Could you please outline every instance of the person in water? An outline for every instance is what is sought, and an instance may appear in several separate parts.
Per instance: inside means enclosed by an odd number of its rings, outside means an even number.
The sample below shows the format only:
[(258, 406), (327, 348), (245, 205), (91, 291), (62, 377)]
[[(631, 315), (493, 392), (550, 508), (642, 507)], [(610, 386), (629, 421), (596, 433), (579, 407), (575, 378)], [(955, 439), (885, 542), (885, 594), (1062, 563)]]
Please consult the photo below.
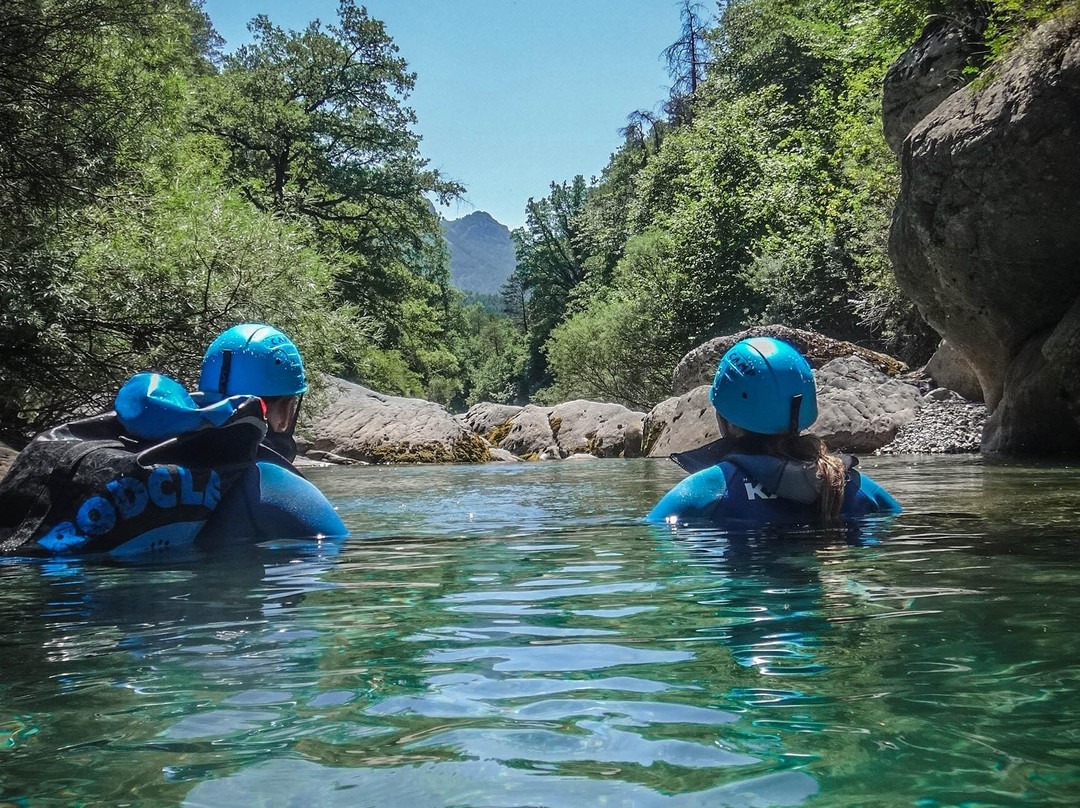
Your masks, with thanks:
[(236, 485), (236, 494), (224, 500), (197, 537), (197, 542), (205, 546), (242, 542), (254, 536), (264, 539), (302, 538), (347, 535), (347, 530), (330, 503), (292, 464), (297, 452), (294, 433), (304, 395), (308, 389), (302, 358), (294, 343), (282, 332), (266, 324), (248, 323), (229, 328), (209, 345), (202, 362), (197, 398), (212, 406), (235, 396), (256, 396), (264, 403), (267, 429), (255, 463)]
[(710, 393), (722, 434), (721, 440), (690, 452), (672, 455), (673, 460), (692, 474), (667, 493), (646, 517), (650, 521), (674, 524), (686, 521), (720, 522), (738, 520), (762, 523), (835, 522), (843, 517), (899, 512), (901, 507), (885, 490), (857, 470), (857, 458), (830, 453), (822, 440), (804, 432), (817, 418), (816, 388), (810, 366), (794, 347), (780, 340), (763, 337), (742, 340), (725, 353), (719, 362)]
[(63, 556), (102, 553), (123, 557), (191, 546), (208, 547), (272, 539), (344, 536), (347, 530), (326, 498), (292, 466), (296, 446), (292, 438), (301, 399), (307, 388), (302, 360), (294, 344), (281, 331), (263, 324), (245, 324), (229, 329), (211, 344), (203, 360), (199, 391), (194, 398), (175, 380), (157, 373), (139, 373), (121, 387), (112, 412), (67, 423), (41, 433), (21, 453), (0, 485), (0, 554)]

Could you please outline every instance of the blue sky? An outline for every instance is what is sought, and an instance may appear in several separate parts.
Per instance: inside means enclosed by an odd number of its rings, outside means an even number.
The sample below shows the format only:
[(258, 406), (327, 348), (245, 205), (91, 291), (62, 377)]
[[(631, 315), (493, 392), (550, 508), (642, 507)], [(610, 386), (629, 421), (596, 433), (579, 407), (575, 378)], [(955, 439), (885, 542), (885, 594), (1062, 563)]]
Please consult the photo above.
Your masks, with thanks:
[[(482, 209), (513, 228), (522, 224), (527, 198), (545, 196), (551, 181), (598, 174), (620, 141), (618, 130), (633, 109), (653, 108), (666, 97), (668, 78), (660, 53), (678, 37), (680, 25), (676, 0), (370, 0), (365, 4), (372, 16), (381, 19), (419, 79), (408, 103), (417, 111), (422, 154), (446, 175), (466, 185), (465, 200), (441, 212), (452, 219)], [(206, 0), (205, 9), (227, 43), (227, 50), (250, 40), (246, 22), (261, 12), (281, 27), (300, 29), (316, 16), (326, 22), (336, 20), (337, 0), (302, 2), (275, 0)]]

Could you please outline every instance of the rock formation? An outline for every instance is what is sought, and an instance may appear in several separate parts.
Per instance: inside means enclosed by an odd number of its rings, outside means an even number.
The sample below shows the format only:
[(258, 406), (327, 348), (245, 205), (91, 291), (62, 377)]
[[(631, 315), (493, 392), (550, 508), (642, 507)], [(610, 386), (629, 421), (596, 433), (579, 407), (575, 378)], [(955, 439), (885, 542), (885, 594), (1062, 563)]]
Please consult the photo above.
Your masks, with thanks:
[(905, 364), (894, 358), (846, 341), (836, 340), (814, 332), (777, 325), (766, 325), (753, 327), (735, 334), (715, 338), (690, 351), (678, 364), (673, 374), (672, 391), (673, 396), (680, 396), (703, 384), (711, 384), (720, 357), (737, 342), (750, 337), (774, 337), (795, 346), (807, 359), (813, 368), (818, 368), (838, 357), (858, 356), (885, 373), (894, 375), (907, 369)]
[(7, 446), (6, 444), (0, 443), (0, 481), (4, 477), (18, 453), (17, 451)]
[[(859, 356), (848, 356), (832, 360), (814, 371), (818, 394), (819, 417), (810, 431), (822, 438), (833, 451), (872, 452), (890, 443), (901, 428), (915, 417), (923, 402), (923, 395), (916, 386), (888, 376)], [(701, 446), (720, 437), (715, 412), (708, 398), (709, 386), (703, 384), (688, 393), (662, 401), (646, 416), (644, 424), (644, 452), (651, 457), (661, 457)]]
[(461, 419), (463, 423), (492, 444), (517, 456), (530, 459), (561, 459), (577, 454), (586, 454), (596, 457), (637, 457), (641, 454), (643, 413), (632, 411), (621, 405), (581, 400), (575, 400), (552, 407), (529, 406), (515, 407), (484, 402), (474, 405)]
[(324, 459), (344, 458), (373, 463), (479, 462), (489, 460), (488, 444), (478, 435), (460, 424), (441, 405), (423, 400), (382, 395), (365, 387), (331, 377), (328, 381), (329, 404), (303, 430), (304, 443), (310, 452)]
[[(983, 435), (983, 450), (1047, 454), (1080, 451), (1080, 87), (1080, 15), (1070, 11), (1047, 20), (974, 84), (958, 89), (932, 104), (949, 86), (920, 100), (919, 61), (935, 51), (928, 40), (941, 34), (928, 31), (898, 63), (887, 79), (885, 128), (898, 146), (903, 178), (890, 236), (890, 251), (900, 285), (917, 304), (925, 319), (973, 366), (991, 414)], [(906, 105), (889, 104), (888, 98), (908, 98)]]

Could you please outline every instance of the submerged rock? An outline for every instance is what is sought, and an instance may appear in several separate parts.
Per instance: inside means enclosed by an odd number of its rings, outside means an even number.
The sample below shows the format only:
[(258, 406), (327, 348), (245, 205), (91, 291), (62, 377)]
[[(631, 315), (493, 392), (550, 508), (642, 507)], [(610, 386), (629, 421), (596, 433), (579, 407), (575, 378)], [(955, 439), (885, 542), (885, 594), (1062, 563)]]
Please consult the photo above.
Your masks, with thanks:
[(483, 462), (489, 459), (488, 446), (482, 438), (456, 421), (441, 405), (423, 400), (383, 395), (365, 387), (335, 378), (328, 378), (329, 403), (304, 430), (305, 444), (323, 460), (336, 456), (373, 463)]
[(850, 342), (833, 339), (815, 332), (778, 325), (756, 326), (734, 334), (713, 339), (690, 351), (677, 365), (672, 377), (672, 391), (675, 396), (683, 395), (698, 386), (711, 384), (719, 360), (724, 353), (739, 341), (752, 337), (772, 337), (785, 341), (797, 348), (805, 356), (812, 367), (817, 368), (836, 358), (857, 355), (883, 372), (893, 375), (907, 370), (907, 366), (893, 357), (862, 347)]
[(924, 317), (973, 368), (988, 406), (993, 410), (983, 435), (983, 449), (1044, 454), (1080, 451), (1080, 161), (1077, 157), (1080, 128), (1080, 15), (1075, 10), (1052, 17), (1035, 30), (977, 84), (951, 93), (911, 129), (900, 148), (902, 182), (890, 236), (890, 251), (899, 284), (916, 303)]

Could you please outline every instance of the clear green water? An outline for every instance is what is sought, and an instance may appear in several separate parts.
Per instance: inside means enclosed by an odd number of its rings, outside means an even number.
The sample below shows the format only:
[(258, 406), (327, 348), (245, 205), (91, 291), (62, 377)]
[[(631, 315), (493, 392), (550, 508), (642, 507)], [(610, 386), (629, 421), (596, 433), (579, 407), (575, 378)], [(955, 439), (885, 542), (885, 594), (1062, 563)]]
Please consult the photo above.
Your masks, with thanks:
[(871, 473), (909, 507), (894, 523), (871, 525), (860, 535), (742, 536), (651, 528), (637, 519), (682, 474), (666, 462), (650, 461), (329, 470), (312, 475), (338, 504), (356, 537), (338, 545), (250, 549), (238, 554), (152, 566), (6, 563), (0, 569), (0, 800), (19, 805), (356, 806), (1074, 806), (1080, 803), (1080, 470), (996, 465), (969, 458), (867, 460)]

